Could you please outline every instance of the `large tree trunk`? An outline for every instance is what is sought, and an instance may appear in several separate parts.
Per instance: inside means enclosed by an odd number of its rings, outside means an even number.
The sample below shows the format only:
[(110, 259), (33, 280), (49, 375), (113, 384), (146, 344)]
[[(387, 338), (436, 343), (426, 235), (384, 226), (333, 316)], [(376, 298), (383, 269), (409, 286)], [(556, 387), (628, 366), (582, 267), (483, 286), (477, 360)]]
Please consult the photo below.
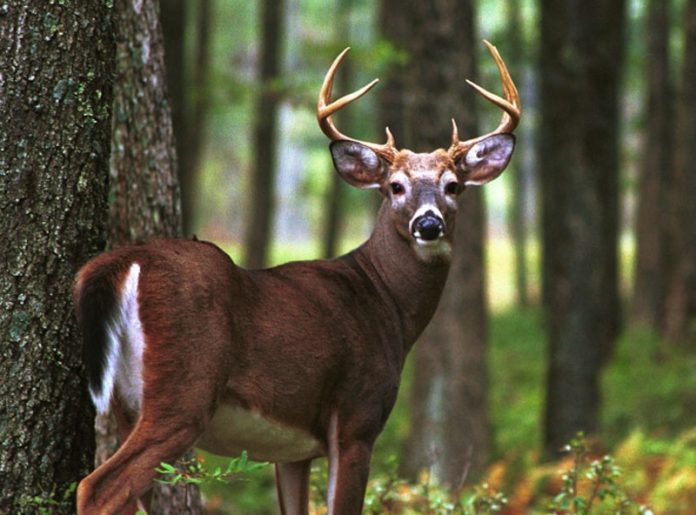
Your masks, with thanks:
[(598, 377), (602, 360), (612, 346), (618, 329), (617, 238), (618, 210), (618, 88), (622, 63), (624, 2), (614, 0), (603, 0), (589, 4), (571, 1), (543, 0), (541, 16), (541, 120), (540, 147), (543, 212), (543, 273), (549, 352), (544, 448), (551, 455), (579, 430), (591, 432), (596, 429), (600, 399)]
[[(177, 165), (171, 111), (167, 98), (164, 63), (164, 49), (159, 20), (159, 8), (156, 0), (147, 0), (139, 4), (134, 4), (128, 0), (116, 0), (115, 5), (117, 24), (117, 74), (114, 89), (114, 118), (112, 136), (109, 236), (109, 246), (113, 247), (157, 237), (176, 237), (181, 235), (181, 219), (176, 169)], [(154, 490), (150, 513), (199, 513), (203, 510), (200, 494), (196, 487), (183, 485), (175, 488), (158, 484)], [(107, 415), (97, 420), (98, 445), (97, 462), (101, 462), (111, 454), (117, 445), (114, 423)]]
[(253, 138), (254, 165), (251, 180), (251, 215), (247, 223), (245, 243), (246, 254), (245, 263), (248, 268), (263, 268), (267, 263), (272, 231), (272, 225), (275, 208), (275, 178), (276, 172), (278, 109), (281, 100), (278, 85), (282, 60), (281, 43), (284, 28), (285, 0), (263, 0), (261, 10), (261, 29), (262, 39), (259, 57), (260, 59), (259, 92), (257, 96)]
[[(452, 268), (438, 311), (415, 349), (414, 381), (412, 385), (412, 420), (402, 471), (413, 478), (423, 468), (431, 468), (437, 480), (456, 488), (469, 472), (481, 472), (489, 460), (490, 432), (487, 404), (486, 339), (486, 308), (483, 279), (483, 239), (484, 217), (482, 199), (476, 187), (462, 195), (457, 221)], [(475, 56), (478, 48), (474, 46), (475, 20), (472, 1), (439, 0), (427, 3), (415, 2), (401, 7), (408, 15), (411, 59), (407, 109), (409, 133), (405, 146), (417, 151), (445, 147), (451, 143), (451, 118), (456, 117), (463, 138), (477, 135), (476, 105), (479, 99), (463, 80), (475, 77)]]
[(636, 233), (637, 246), (636, 251), (634, 287), (632, 302), (632, 318), (634, 322), (661, 331), (664, 315), (664, 300), (667, 288), (667, 253), (669, 219), (666, 210), (669, 205), (668, 190), (673, 174), (674, 100), (674, 90), (670, 74), (669, 42), (670, 24), (670, 5), (663, 0), (650, 0), (645, 17), (648, 45), (645, 62), (647, 93), (645, 117), (648, 122), (645, 126), (642, 162), (639, 181)]
[(675, 166), (674, 187), (671, 193), (671, 204), (674, 208), (671, 224), (671, 246), (673, 263), (666, 303), (665, 328), (665, 337), (668, 342), (696, 343), (696, 222), (696, 174), (693, 167), (696, 162), (696, 73), (696, 0), (688, 0), (685, 6), (684, 17), (684, 57), (677, 111)]
[[(77, 0), (66, 5), (38, 0), (26, 0), (0, 6), (0, 211), (2, 215), (0, 253), (3, 270), (0, 280), (0, 421), (0, 513), (38, 513), (38, 505), (22, 506), (27, 497), (42, 496), (61, 500), (69, 485), (89, 473), (94, 450), (93, 411), (84, 380), (78, 331), (72, 311), (71, 286), (77, 267), (103, 248), (107, 208), (108, 161), (114, 54), (112, 11), (104, 1)], [(42, 505), (58, 513), (75, 513), (71, 500), (58, 506)]]

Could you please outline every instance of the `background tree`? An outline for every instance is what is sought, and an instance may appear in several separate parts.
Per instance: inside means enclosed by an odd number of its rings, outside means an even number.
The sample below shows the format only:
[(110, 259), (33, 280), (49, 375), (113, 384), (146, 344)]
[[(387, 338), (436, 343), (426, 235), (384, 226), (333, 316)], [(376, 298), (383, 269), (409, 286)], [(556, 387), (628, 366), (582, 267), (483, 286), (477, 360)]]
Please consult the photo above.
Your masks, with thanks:
[[(480, 473), (488, 462), (491, 443), (487, 404), (486, 339), (486, 308), (483, 272), (483, 238), (484, 216), (481, 193), (475, 188), (470, 188), (461, 198), (457, 219), (451, 271), (438, 311), (414, 350), (414, 371), (411, 402), (411, 429), (404, 454), (403, 471), (414, 478), (420, 470), (431, 466), (438, 480), (455, 487), (464, 479), (468, 471)], [(402, 145), (418, 152), (448, 146), (451, 141), (451, 118), (455, 117), (463, 138), (478, 134), (476, 108), (479, 98), (463, 80), (476, 77), (475, 15), (472, 1), (439, 0), (432, 2), (410, 2), (400, 7), (407, 17), (410, 54), (406, 109), (408, 133)]]
[[(0, 244), (3, 273), (0, 277), (0, 370), (4, 379), (0, 386), (0, 513), (30, 513), (34, 508), (21, 506), (28, 495), (62, 499), (66, 489), (89, 471), (94, 448), (93, 415), (81, 364), (81, 346), (70, 302), (73, 277), (79, 266), (103, 248), (106, 217), (109, 142), (114, 54), (112, 11), (104, 1), (79, 0), (66, 5), (35, 0), (26, 0), (0, 6), (0, 149), (0, 210), (3, 215)], [(54, 507), (55, 513), (74, 513), (74, 506), (62, 505)]]
[(674, 102), (674, 87), (672, 83), (669, 46), (670, 30), (670, 3), (663, 0), (650, 0), (644, 19), (648, 45), (645, 62), (645, 73), (647, 92), (644, 133), (642, 159), (637, 196), (638, 200), (636, 227), (636, 253), (632, 308), (632, 317), (634, 321), (658, 331), (662, 329), (664, 317), (664, 301), (667, 289), (667, 249), (669, 233), (668, 190), (673, 174)]
[[(211, 39), (213, 8), (213, 0), (201, 0), (194, 2), (183, 0), (162, 0), (160, 17), (164, 39), (167, 87), (169, 94), (176, 145), (178, 168), (178, 180), (181, 187), (181, 203), (183, 234), (187, 236), (193, 235), (195, 228), (202, 152), (205, 143), (206, 121), (209, 109), (210, 85)], [(187, 24), (192, 11), (195, 16), (192, 30), (188, 30)], [(193, 45), (188, 45), (186, 34), (193, 32)], [(186, 59), (188, 46), (193, 46), (191, 53), (193, 59)]]
[[(512, 186), (510, 191), (507, 218), (514, 258), (514, 272), (516, 301), (521, 308), (529, 305), (529, 292), (527, 268), (527, 231), (528, 179), (531, 171), (526, 167), (527, 161), (518, 157), (508, 169), (507, 174), (511, 180)], [(511, 75), (519, 82), (518, 88), (522, 88), (524, 77), (522, 73), (523, 64), (526, 59), (526, 44), (521, 13), (521, 3), (517, 0), (506, 0), (505, 6), (506, 12), (506, 33), (504, 51), (506, 62)], [(527, 146), (529, 121), (520, 128), (517, 135), (519, 146), (523, 149)]]
[[(111, 179), (108, 246), (114, 248), (125, 244), (161, 237), (181, 237), (181, 214), (179, 204), (179, 189), (176, 172), (177, 164), (171, 112), (167, 98), (163, 41), (159, 18), (159, 3), (151, 0), (136, 4), (126, 0), (117, 0), (114, 4), (117, 28), (117, 71), (114, 87), (113, 121), (110, 168)], [(176, 488), (162, 485), (155, 486), (150, 513), (202, 513), (201, 498), (197, 488), (183, 485)], [(106, 459), (116, 447), (114, 422), (105, 417), (98, 417), (97, 432), (101, 439), (100, 451), (97, 455), (97, 464)]]
[(285, 0), (264, 0), (261, 4), (261, 43), (259, 55), (259, 89), (256, 99), (256, 114), (253, 134), (254, 170), (251, 177), (250, 214), (245, 240), (245, 265), (250, 268), (260, 268), (267, 264), (275, 202), (275, 174), (277, 150), (277, 117), (281, 96), (279, 89), (281, 74), (282, 52), (281, 42), (284, 30)]
[(541, 52), (540, 56), (541, 90), (540, 165), (543, 209), (543, 271), (549, 358), (548, 365), (544, 440), (547, 453), (554, 453), (579, 430), (593, 432), (598, 428), (599, 392), (598, 375), (602, 359), (613, 345), (618, 329), (617, 232), (618, 224), (618, 97), (623, 49), (624, 1), (607, 0), (580, 4), (575, 2), (543, 0), (541, 4)]
[[(337, 255), (343, 216), (343, 202), (347, 190), (346, 185), (340, 176), (331, 169), (329, 177), (329, 184), (325, 200), (323, 239), (323, 257), (330, 258)], [(338, 3), (335, 19), (337, 41), (351, 41), (351, 16), (354, 0), (347, 0)], [(354, 91), (351, 86), (353, 78), (351, 60), (346, 60), (342, 66), (341, 74), (339, 75), (337, 89), (341, 91)], [(353, 133), (351, 111), (342, 113), (342, 126), (348, 135)]]
[(696, 343), (696, 223), (696, 201), (696, 174), (693, 167), (696, 162), (696, 79), (696, 0), (687, 0), (683, 10), (684, 52), (677, 109), (674, 189), (672, 189), (670, 203), (673, 207), (671, 225), (671, 246), (673, 265), (669, 267), (671, 274), (666, 302), (665, 337), (669, 342), (685, 342)]

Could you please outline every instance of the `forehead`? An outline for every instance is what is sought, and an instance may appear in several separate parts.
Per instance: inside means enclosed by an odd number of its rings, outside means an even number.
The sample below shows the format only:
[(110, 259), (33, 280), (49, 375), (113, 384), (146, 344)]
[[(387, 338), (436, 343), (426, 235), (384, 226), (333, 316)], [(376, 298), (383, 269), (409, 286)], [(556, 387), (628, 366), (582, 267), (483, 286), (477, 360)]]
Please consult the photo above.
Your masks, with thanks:
[(417, 153), (407, 150), (400, 150), (394, 161), (392, 167), (392, 172), (402, 172), (413, 178), (429, 176), (439, 177), (445, 170), (454, 170), (454, 164), (448, 153), (442, 148), (430, 153)]

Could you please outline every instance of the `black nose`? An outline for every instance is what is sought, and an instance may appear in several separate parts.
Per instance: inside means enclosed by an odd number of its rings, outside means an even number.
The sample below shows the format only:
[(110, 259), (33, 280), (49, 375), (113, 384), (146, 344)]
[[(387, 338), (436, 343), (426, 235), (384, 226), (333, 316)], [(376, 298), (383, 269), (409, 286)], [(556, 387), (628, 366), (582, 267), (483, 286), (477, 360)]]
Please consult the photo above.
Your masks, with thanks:
[(444, 224), (443, 220), (431, 213), (427, 213), (417, 219), (416, 219), (413, 225), (413, 235), (427, 241), (437, 240), (444, 232)]

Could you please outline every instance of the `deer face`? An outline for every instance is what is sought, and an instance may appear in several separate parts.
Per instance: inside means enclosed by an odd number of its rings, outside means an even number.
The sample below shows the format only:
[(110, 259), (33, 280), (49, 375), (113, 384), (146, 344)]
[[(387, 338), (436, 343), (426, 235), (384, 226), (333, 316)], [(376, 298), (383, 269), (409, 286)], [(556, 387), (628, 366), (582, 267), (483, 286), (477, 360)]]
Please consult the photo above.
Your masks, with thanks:
[(457, 197), (469, 185), (481, 185), (497, 177), (506, 166), (514, 148), (514, 137), (509, 134), (497, 134), (485, 138), (477, 142), (457, 158), (451, 151), (440, 149), (430, 153), (416, 153), (406, 150), (397, 151), (391, 159), (381, 157), (371, 148), (359, 142), (348, 140), (335, 141), (330, 145), (336, 171), (351, 185), (367, 189), (379, 189), (390, 209), (390, 217), (398, 234), (410, 242), (416, 253), (424, 259), (449, 256), (457, 204)]

